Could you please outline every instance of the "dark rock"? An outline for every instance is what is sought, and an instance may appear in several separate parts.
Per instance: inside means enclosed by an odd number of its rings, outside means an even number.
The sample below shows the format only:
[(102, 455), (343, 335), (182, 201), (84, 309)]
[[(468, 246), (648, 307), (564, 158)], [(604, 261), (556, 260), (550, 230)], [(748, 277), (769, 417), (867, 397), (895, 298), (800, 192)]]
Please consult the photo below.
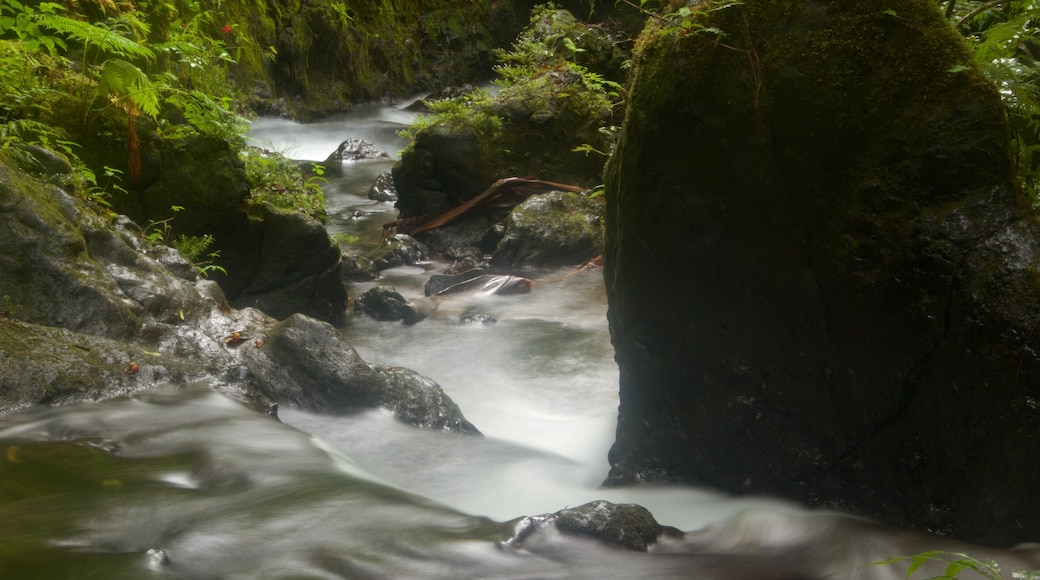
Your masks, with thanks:
[(174, 146), (150, 134), (142, 137), (142, 148), (157, 151), (154, 169), (141, 170), (146, 175), (128, 193), (110, 198), (115, 211), (127, 214), (138, 224), (164, 223), (173, 229), (171, 237), (211, 235), (214, 241), (211, 250), (220, 254), (215, 263), (225, 271), (213, 275), (235, 307), (255, 306), (280, 319), (298, 311), (339, 325), (345, 321), (347, 291), (340, 275), (339, 250), (320, 223), (302, 214), (291, 214), (269, 207), (252, 207), (246, 202), (249, 195), (243, 163), (236, 150), (220, 139), (200, 136), (187, 139)]
[(490, 253), (481, 245), (487, 236), (488, 228), (494, 224), (485, 215), (473, 214), (456, 220), (444, 226), (418, 234), (429, 249), (441, 258), (454, 261), (469, 259), (481, 260), (485, 253)]
[(553, 266), (581, 264), (602, 253), (603, 243), (603, 205), (601, 200), (584, 195), (567, 192), (552, 192), (545, 194), (533, 195), (513, 209), (506, 221), (505, 233), (491, 258), (491, 264), (494, 268), (509, 271), (525, 266)]
[(424, 286), (425, 295), (429, 296), (443, 293), (453, 288), (472, 280), (486, 275), (486, 271), (479, 268), (473, 268), (458, 274), (436, 274), (431, 276)]
[(347, 293), (343, 281), (341, 253), (337, 245), (333, 242), (322, 224), (300, 213), (279, 211), (267, 205), (262, 214), (263, 237), (255, 251), (257, 257), (249, 284), (232, 297), (232, 305), (238, 308), (256, 307), (276, 318), (285, 318), (297, 312), (342, 326), (345, 320)]
[(375, 144), (363, 139), (355, 138), (349, 138), (340, 143), (336, 150), (325, 159), (324, 163), (328, 165), (334, 165), (346, 161), (370, 160), (379, 159), (387, 159), (390, 157), (387, 152)]
[(14, 147), (25, 154), (13, 156), (19, 161), (21, 169), (27, 173), (52, 179), (70, 175), (72, 171), (71, 165), (65, 158), (55, 152), (40, 146), (15, 142)]
[[(655, 21), (641, 38), (622, 137), (606, 174), (607, 236), (604, 273), (608, 288), (610, 328), (620, 370), (620, 413), (609, 482), (678, 481), (755, 494), (773, 494), (986, 544), (1008, 544), (1040, 538), (1040, 507), (1028, 482), (1040, 480), (1040, 333), (1032, 332), (1040, 315), (1040, 233), (1034, 213), (1016, 185), (1001, 97), (931, 1), (901, 2), (897, 18), (879, 2), (832, 3), (809, 0), (751, 0), (703, 16), (699, 23), (726, 31), (729, 51), (698, 35), (663, 34)], [(664, 290), (675, 286), (678, 267), (683, 274), (682, 293)]]
[[(375, 407), (383, 400), (385, 383), (367, 362), (362, 360), (353, 348), (339, 340), (333, 327), (327, 323), (300, 315), (293, 315), (270, 329), (266, 336), (264, 348), (248, 352), (248, 357), (258, 378), (260, 390), (273, 399), (303, 409), (322, 412), (341, 412), (353, 409)], [(279, 365), (275, 366), (262, 365), (265, 361), (260, 357), (269, 358)]]
[(564, 509), (551, 514), (526, 517), (518, 521), (513, 536), (504, 544), (515, 547), (521, 546), (533, 534), (538, 533), (548, 526), (554, 526), (558, 530), (566, 534), (591, 537), (612, 545), (631, 550), (646, 552), (649, 546), (656, 543), (661, 534), (671, 530), (659, 524), (645, 507), (633, 504), (616, 504), (602, 500), (598, 500), (573, 508)]
[(429, 254), (425, 245), (414, 238), (405, 234), (396, 234), (383, 240), (379, 246), (367, 254), (366, 258), (370, 260), (378, 271), (405, 265), (414, 265), (429, 260)]
[(409, 325), (417, 323), (427, 318), (439, 309), (439, 304), (438, 299), (431, 297), (409, 300), (404, 303), (404, 309), (402, 312), (402, 322)]
[(162, 253), (158, 261), (148, 255), (156, 249), (138, 237), (136, 225), (120, 216), (109, 225), (60, 189), (13, 174), (8, 166), (0, 162), (0, 413), (26, 407), (104, 399), (170, 383), (204, 382), (252, 408), (275, 415), (279, 402), (313, 410), (339, 413), (385, 405), (411, 424), (470, 433), (477, 431), (433, 382), (402, 369), (394, 369), (396, 378), (388, 378), (361, 359), (329, 324), (297, 313), (280, 323), (253, 308), (232, 309), (216, 282), (172, 273), (184, 261)]
[(391, 171), (388, 170), (377, 177), (370, 189), (367, 195), (368, 199), (376, 201), (389, 202), (396, 202), (398, 197)]
[(413, 217), (445, 211), (462, 203), (486, 189), (495, 179), (486, 175), (477, 134), (471, 131), (452, 131), (445, 127), (435, 126), (418, 133), (411, 147), (402, 154), (402, 158), (391, 170), (399, 199), (396, 204), (403, 218)]
[(482, 269), (474, 269), (458, 275), (435, 275), (427, 282), (425, 290), (427, 295), (438, 296), (460, 293), (474, 293), (487, 295), (494, 294), (522, 294), (530, 292), (532, 283), (530, 279), (517, 276), (501, 275), (486, 275)]
[(368, 290), (357, 299), (356, 304), (359, 310), (378, 320), (389, 321), (401, 320), (410, 313), (406, 313), (405, 298), (392, 287), (386, 286), (377, 286)]
[(343, 279), (346, 282), (370, 281), (375, 280), (379, 277), (379, 272), (375, 264), (367, 257), (346, 253), (341, 256), (342, 265)]
[(479, 435), (480, 431), (464, 417), (457, 405), (447, 396), (442, 388), (432, 380), (406, 368), (377, 366), (373, 367), (377, 373), (387, 381), (387, 390), (381, 405), (393, 411), (400, 420), (413, 425), (433, 429)]
[(273, 399), (302, 409), (330, 413), (341, 413), (379, 406), (393, 411), (400, 420), (415, 426), (479, 435), (478, 430), (467, 421), (458, 407), (435, 382), (408, 369), (371, 365), (362, 360), (354, 349), (342, 341), (334, 328), (330, 324), (300, 315), (295, 315), (270, 328), (263, 349), (247, 349), (242, 353), (245, 363), (257, 377), (261, 391)]

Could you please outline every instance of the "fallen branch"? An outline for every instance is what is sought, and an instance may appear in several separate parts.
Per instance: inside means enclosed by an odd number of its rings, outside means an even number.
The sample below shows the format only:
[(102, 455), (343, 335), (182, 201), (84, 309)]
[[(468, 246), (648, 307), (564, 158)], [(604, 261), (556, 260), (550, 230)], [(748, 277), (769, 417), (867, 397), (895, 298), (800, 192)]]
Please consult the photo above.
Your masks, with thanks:
[(401, 219), (383, 225), (384, 230), (395, 229), (400, 232), (412, 235), (437, 228), (449, 224), (477, 207), (486, 207), (506, 203), (506, 195), (511, 194), (519, 199), (507, 202), (512, 206), (536, 193), (557, 190), (577, 192), (587, 189), (576, 185), (565, 184), (548, 181), (515, 177), (510, 177), (498, 180), (482, 192), (458, 206), (440, 213)]

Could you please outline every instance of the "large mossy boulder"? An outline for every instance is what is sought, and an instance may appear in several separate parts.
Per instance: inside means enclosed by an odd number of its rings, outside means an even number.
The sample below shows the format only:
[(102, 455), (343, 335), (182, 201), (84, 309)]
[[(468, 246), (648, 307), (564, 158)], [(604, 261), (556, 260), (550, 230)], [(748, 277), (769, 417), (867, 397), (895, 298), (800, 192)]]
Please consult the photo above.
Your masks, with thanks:
[[(693, 11), (698, 26), (684, 27), (679, 13), (651, 23), (638, 43), (627, 115), (617, 151), (608, 167), (605, 270), (611, 331), (621, 372), (619, 421), (608, 482), (683, 481), (742, 493), (773, 494), (984, 543), (1001, 544), (1040, 539), (1040, 509), (1033, 484), (1040, 479), (1040, 281), (1040, 227), (1015, 181), (1004, 110), (995, 87), (977, 70), (961, 39), (928, 0), (750, 0), (718, 11)], [(692, 32), (701, 26), (723, 30), (726, 38)]]

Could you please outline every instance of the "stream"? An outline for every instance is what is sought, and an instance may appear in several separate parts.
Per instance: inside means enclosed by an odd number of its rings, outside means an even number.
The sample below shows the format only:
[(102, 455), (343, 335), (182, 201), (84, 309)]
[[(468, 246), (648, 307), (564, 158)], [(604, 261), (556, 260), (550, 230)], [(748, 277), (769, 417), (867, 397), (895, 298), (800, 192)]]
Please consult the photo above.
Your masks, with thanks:
[[(102, 403), (48, 409), (0, 417), (0, 578), (755, 578), (902, 578), (895, 568), (870, 565), (877, 560), (916, 553), (937, 545), (929, 536), (890, 529), (835, 514), (817, 513), (768, 498), (736, 498), (683, 485), (601, 489), (618, 411), (618, 372), (609, 338), (601, 272), (565, 269), (524, 273), (534, 280), (531, 294), (451, 297), (430, 318), (411, 326), (354, 316), (343, 333), (367, 362), (410, 368), (438, 382), (485, 437), (426, 431), (403, 424), (381, 409), (332, 417), (281, 407), (280, 422), (246, 409), (204, 385), (176, 385)], [(523, 518), (599, 500), (644, 505), (664, 525), (703, 532), (665, 540), (645, 554), (617, 549), (549, 529), (522, 542), (508, 542)], [(396, 133), (412, 116), (400, 106), (369, 105), (320, 123), (301, 125), (282, 119), (258, 119), (249, 135), (253, 143), (299, 159), (322, 160), (345, 138), (360, 137), (381, 146), (393, 156), (406, 144)], [(392, 204), (367, 200), (368, 187), (394, 160), (344, 162), (344, 173), (325, 184), (331, 232), (356, 237), (358, 246), (378, 243), (381, 225), (397, 217)], [(447, 265), (433, 262), (385, 271), (377, 284), (392, 285), (407, 298), (422, 296), (425, 280)], [(462, 323), (460, 315), (485, 313), (496, 321), (489, 324)], [(352, 285), (352, 297), (376, 283)]]

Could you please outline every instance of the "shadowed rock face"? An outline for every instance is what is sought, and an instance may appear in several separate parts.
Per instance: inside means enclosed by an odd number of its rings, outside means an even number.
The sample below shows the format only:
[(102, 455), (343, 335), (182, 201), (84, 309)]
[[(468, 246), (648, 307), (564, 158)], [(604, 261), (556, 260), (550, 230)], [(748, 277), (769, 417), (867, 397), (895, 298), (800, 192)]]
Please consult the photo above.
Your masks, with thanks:
[(705, 17), (728, 34), (725, 47), (697, 34), (679, 34), (653, 22), (641, 37), (621, 143), (608, 168), (606, 278), (611, 329), (621, 373), (618, 436), (611, 453), (610, 483), (667, 480), (713, 485), (730, 491), (775, 494), (986, 543), (1008, 543), (1040, 537), (1040, 513), (1028, 483), (1040, 477), (1040, 381), (1036, 333), (1040, 232), (1013, 176), (1006, 119), (996, 90), (976, 71), (948, 72), (958, 65), (972, 65), (961, 41), (929, 1), (904, 1), (895, 12), (880, 1), (751, 0)]

